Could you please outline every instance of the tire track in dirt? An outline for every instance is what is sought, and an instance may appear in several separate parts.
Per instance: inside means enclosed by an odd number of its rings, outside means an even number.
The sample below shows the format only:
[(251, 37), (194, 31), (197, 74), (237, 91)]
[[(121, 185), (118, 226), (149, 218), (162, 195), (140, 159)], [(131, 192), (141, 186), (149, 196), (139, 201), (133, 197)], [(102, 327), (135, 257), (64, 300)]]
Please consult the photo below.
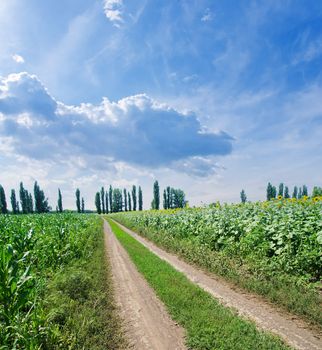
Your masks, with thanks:
[(168, 314), (164, 306), (157, 297), (152, 289), (138, 271), (125, 250), (112, 232), (108, 223), (104, 220), (105, 243), (108, 257), (110, 261), (115, 292), (115, 298), (120, 310), (120, 315), (124, 322), (126, 334), (130, 345), (130, 349), (147, 350), (185, 350), (184, 339), (184, 330), (173, 321)]
[(264, 301), (257, 296), (234, 288), (226, 282), (212, 274), (209, 274), (179, 259), (178, 257), (163, 250), (150, 241), (122, 225), (117, 223), (121, 228), (159, 257), (167, 262), (177, 270), (185, 274), (188, 279), (199, 286), (217, 299), (226, 306), (234, 308), (238, 314), (255, 322), (258, 327), (271, 332), (279, 336), (288, 344), (296, 349), (305, 350), (322, 350), (322, 334), (295, 316), (279, 310), (270, 304)]

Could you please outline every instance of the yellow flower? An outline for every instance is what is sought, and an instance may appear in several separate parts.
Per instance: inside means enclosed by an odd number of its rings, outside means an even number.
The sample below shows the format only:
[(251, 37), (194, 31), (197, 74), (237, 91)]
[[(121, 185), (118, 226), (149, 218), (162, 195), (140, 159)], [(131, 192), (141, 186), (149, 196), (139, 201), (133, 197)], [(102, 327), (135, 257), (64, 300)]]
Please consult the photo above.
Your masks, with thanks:
[(301, 198), (305, 201), (308, 199), (308, 196), (305, 195)]
[(283, 199), (283, 196), (282, 195), (278, 195), (277, 199), (279, 200)]
[(318, 202), (320, 200), (319, 197), (314, 197), (313, 200), (314, 202)]

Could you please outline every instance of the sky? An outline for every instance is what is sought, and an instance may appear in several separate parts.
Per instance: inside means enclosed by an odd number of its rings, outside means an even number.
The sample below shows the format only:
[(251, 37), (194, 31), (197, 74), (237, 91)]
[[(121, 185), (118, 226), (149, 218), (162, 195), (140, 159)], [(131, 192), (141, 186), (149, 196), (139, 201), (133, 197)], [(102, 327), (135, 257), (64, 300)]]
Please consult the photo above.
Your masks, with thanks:
[(8, 202), (11, 188), (18, 189), (21, 180), (31, 192), (36, 179), (49, 198), (50, 205), (55, 209), (57, 201), (57, 188), (62, 190), (64, 208), (75, 208), (75, 190), (79, 187), (87, 208), (93, 209), (95, 192), (110, 185), (130, 189), (132, 185), (142, 185), (145, 209), (150, 208), (153, 182), (158, 179), (161, 190), (167, 185), (184, 190), (191, 206), (218, 201), (239, 202), (240, 192), (244, 188), (249, 201), (264, 200), (268, 181), (276, 185), (283, 182), (291, 188), (295, 185), (322, 186), (322, 1), (308, 0), (217, 1), (212, 0), (0, 0), (0, 184), (5, 188)]

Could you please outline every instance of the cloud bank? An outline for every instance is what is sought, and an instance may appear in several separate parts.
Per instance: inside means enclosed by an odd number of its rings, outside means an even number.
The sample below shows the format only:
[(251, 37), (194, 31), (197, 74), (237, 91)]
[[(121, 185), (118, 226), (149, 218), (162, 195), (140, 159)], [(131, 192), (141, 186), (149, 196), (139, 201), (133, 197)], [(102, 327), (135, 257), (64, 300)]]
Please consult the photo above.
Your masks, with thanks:
[(105, 98), (97, 105), (86, 103), (75, 106), (69, 106), (55, 100), (49, 93), (36, 76), (24, 73), (12, 74), (0, 81), (0, 135), (8, 144), (8, 148), (16, 154), (37, 160), (51, 160), (57, 162), (71, 161), (75, 165), (75, 158), (80, 168), (109, 169), (119, 162), (135, 166), (152, 169), (157, 168), (170, 168), (180, 172), (198, 176), (207, 176), (216, 171), (215, 156), (223, 156), (231, 153), (233, 138), (223, 131), (215, 133), (205, 130), (194, 113), (184, 114), (143, 94), (123, 98), (116, 103)]

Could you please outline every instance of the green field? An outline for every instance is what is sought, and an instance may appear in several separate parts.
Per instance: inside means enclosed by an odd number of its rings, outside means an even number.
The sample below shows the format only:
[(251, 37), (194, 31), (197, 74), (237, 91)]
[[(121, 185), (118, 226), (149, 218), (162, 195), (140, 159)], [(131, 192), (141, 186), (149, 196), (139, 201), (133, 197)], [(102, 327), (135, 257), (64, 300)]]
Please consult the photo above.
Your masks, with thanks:
[(44, 214), (42, 215), (0, 215), (0, 224), (0, 349), (96, 349), (117, 348), (122, 342), (119, 332), (118, 321), (110, 294), (108, 267), (106, 263), (103, 241), (102, 222), (97, 216), (91, 215), (63, 214)]
[(164, 248), (177, 253), (185, 259), (224, 277), (244, 288), (258, 293), (289, 310), (302, 316), (317, 324), (322, 324), (321, 299), (319, 292), (322, 269), (322, 202), (320, 198), (309, 199), (305, 197), (301, 200), (285, 199), (253, 203), (225, 205), (218, 204), (203, 208), (191, 208), (180, 210), (169, 210), (123, 213), (112, 214), (113, 218), (129, 227), (138, 231)]

